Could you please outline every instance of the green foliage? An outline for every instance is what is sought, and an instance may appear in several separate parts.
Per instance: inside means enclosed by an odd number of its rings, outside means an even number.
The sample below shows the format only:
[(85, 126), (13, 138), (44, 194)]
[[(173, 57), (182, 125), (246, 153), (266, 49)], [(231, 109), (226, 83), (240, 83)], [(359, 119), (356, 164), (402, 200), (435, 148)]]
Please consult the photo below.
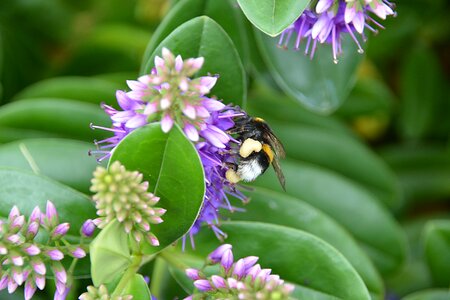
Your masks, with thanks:
[(274, 79), (284, 92), (299, 101), (309, 109), (324, 114), (329, 114), (336, 110), (346, 99), (354, 85), (356, 77), (356, 70), (363, 57), (356, 52), (357, 48), (353, 41), (349, 38), (343, 41), (343, 46), (346, 50), (338, 63), (334, 63), (331, 54), (332, 53), (330, 47), (324, 45), (317, 49), (313, 59), (297, 51), (284, 51), (276, 47), (274, 39), (260, 33), (256, 33), (256, 38), (264, 60), (268, 67)]
[[(330, 299), (334, 297), (341, 299), (370, 299), (368, 291), (360, 277), (348, 261), (337, 251), (327, 243), (303, 231), (281, 226), (256, 222), (228, 222), (223, 224), (222, 229), (226, 231), (228, 235), (227, 242), (233, 245), (233, 254), (238, 258), (255, 255), (260, 258), (258, 262), (263, 266), (270, 268), (275, 272), (283, 275), (284, 279), (297, 285), (296, 296), (300, 298)], [(194, 252), (189, 254), (203, 257), (217, 247), (217, 240), (211, 233), (204, 231), (197, 239), (198, 249)]]
[(22, 140), (0, 145), (0, 166), (12, 167), (24, 170), (34, 171), (67, 185), (84, 193), (89, 193), (90, 179), (94, 170), (97, 165), (96, 161), (88, 155), (88, 151), (93, 148), (93, 144), (74, 140), (50, 138), (52, 139), (34, 139)]
[(450, 284), (450, 220), (432, 220), (427, 223), (424, 230), (425, 240), (425, 256), (432, 276), (434, 280), (439, 286), (446, 287)]
[(48, 199), (54, 203), (58, 210), (60, 220), (71, 223), (69, 234), (75, 237), (80, 237), (80, 227), (86, 219), (93, 218), (95, 215), (94, 207), (89, 198), (83, 194), (69, 187), (42, 176), (34, 174), (28, 171), (23, 171), (2, 167), (0, 167), (0, 216), (3, 218), (7, 217), (12, 206), (16, 205), (24, 215), (29, 215), (35, 206), (39, 206), (42, 211), (45, 211), (45, 206)]
[(131, 257), (130, 250), (128, 246), (128, 236), (125, 231), (122, 224), (117, 221), (113, 221), (105, 227), (90, 245), (91, 273), (93, 283), (97, 286), (104, 283), (109, 283), (120, 277), (125, 270), (131, 263)]
[(143, 73), (150, 73), (156, 55), (161, 56), (161, 51), (163, 47), (170, 49), (174, 54), (178, 54), (185, 58), (201, 56), (205, 58), (205, 62), (199, 75), (212, 74), (220, 74), (220, 79), (210, 93), (225, 101), (225, 103), (232, 103), (243, 106), (245, 104), (247, 91), (245, 74), (241, 60), (235, 47), (231, 39), (221, 27), (213, 20), (205, 16), (201, 16), (193, 19), (176, 28), (173, 32), (164, 39), (155, 50), (151, 49), (146, 49), (153, 52), (144, 63)]
[(296, 20), (307, 6), (310, 0), (299, 0), (301, 1), (293, 0), (238, 0), (239, 5), (246, 16), (253, 24), (257, 28), (263, 32), (271, 36), (275, 36), (279, 34)]

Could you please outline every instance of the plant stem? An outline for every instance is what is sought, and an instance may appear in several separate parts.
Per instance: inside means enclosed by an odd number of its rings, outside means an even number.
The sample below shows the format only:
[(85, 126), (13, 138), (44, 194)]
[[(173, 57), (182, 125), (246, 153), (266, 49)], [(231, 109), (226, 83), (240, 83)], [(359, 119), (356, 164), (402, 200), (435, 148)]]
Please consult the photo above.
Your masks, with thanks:
[(112, 297), (121, 295), (131, 279), (132, 279), (137, 272), (139, 268), (141, 265), (142, 259), (142, 255), (136, 254), (131, 257), (132, 260), (130, 265), (120, 280), (114, 291), (112, 295)]

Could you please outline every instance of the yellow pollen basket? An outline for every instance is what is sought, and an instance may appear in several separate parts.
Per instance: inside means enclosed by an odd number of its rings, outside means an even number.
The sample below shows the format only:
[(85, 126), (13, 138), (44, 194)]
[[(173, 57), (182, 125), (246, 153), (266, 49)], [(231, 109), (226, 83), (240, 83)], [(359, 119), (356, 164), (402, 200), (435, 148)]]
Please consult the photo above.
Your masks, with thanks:
[(256, 117), (253, 119), (257, 122), (265, 122), (265, 120), (259, 117)]
[(267, 154), (269, 158), (269, 162), (272, 163), (274, 156), (274, 154), (271, 148), (268, 144), (263, 144), (262, 146), (262, 150)]

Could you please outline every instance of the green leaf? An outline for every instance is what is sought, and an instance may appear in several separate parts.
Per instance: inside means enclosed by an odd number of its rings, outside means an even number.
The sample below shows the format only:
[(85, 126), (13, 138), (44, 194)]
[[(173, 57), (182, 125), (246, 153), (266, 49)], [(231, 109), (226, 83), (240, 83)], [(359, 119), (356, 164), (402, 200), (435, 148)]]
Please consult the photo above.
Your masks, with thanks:
[(204, 57), (205, 61), (201, 70), (198, 75), (214, 74), (218, 74), (220, 77), (210, 94), (224, 100), (225, 103), (233, 103), (237, 105), (244, 106), (246, 99), (246, 81), (245, 74), (242, 63), (231, 39), (221, 27), (213, 20), (205, 16), (201, 16), (193, 19), (176, 28), (172, 33), (163, 40), (152, 54), (150, 58), (144, 63), (143, 73), (149, 73), (154, 64), (154, 59), (156, 55), (161, 56), (161, 51), (164, 46), (177, 55), (181, 55), (185, 59), (193, 57)]
[(77, 100), (96, 104), (100, 104), (102, 102), (109, 104), (113, 104), (117, 103), (115, 96), (115, 91), (121, 87), (117, 85), (97, 78), (69, 76), (71, 77), (59, 77), (47, 79), (33, 84), (29, 86), (16, 95), (14, 99), (50, 98), (59, 98)]
[(427, 223), (424, 230), (425, 242), (424, 240), (425, 256), (433, 279), (439, 287), (448, 287), (450, 280), (450, 220), (432, 220)]
[(114, 220), (101, 230), (97, 237), (91, 242), (90, 247), (91, 273), (92, 279), (95, 286), (99, 286), (101, 284), (111, 282), (124, 272), (126, 268), (130, 265), (131, 261), (130, 251), (128, 247), (128, 236), (125, 231), (122, 224), (115, 220)]
[(256, 36), (261, 53), (275, 80), (282, 90), (296, 99), (302, 104), (309, 109), (320, 113), (327, 114), (332, 113), (345, 101), (354, 85), (356, 78), (356, 70), (363, 57), (356, 52), (357, 47), (350, 38), (343, 39), (342, 42), (343, 53), (337, 64), (333, 62), (331, 46), (323, 44), (318, 45), (313, 59), (305, 55), (301, 52), (292, 50), (285, 51), (276, 46), (276, 40), (257, 32)]
[[(442, 80), (443, 76), (440, 64), (435, 54), (431, 51), (427, 49), (416, 49), (404, 60), (405, 64), (402, 71), (401, 78), (402, 105), (400, 110), (399, 129), (401, 135), (405, 138), (418, 139), (427, 134), (431, 124), (440, 106), (440, 102), (441, 98), (446, 98), (448, 94), (446, 87)], [(420, 78), (417, 74), (421, 74)]]
[(93, 144), (74, 140), (60, 139), (32, 139), (18, 141), (3, 145), (0, 145), (0, 166), (6, 166), (33, 171), (33, 168), (37, 172), (85, 193), (89, 193), (90, 181), (93, 172), (98, 164), (93, 157), (88, 156), (88, 151), (93, 148)]
[(135, 274), (128, 284), (123, 294), (126, 295), (132, 295), (134, 300), (135, 299), (140, 299), (144, 300), (148, 299), (148, 300), (152, 299), (152, 297), (150, 291), (146, 282), (143, 276), (139, 274)]
[(270, 88), (266, 87), (259, 83), (252, 91), (249, 97), (247, 110), (250, 115), (261, 117), (272, 125), (272, 122), (281, 122), (288, 123), (292, 125), (307, 126), (317, 127), (319, 129), (323, 129), (334, 134), (345, 135), (345, 136), (354, 138), (354, 133), (342, 122), (332, 116), (321, 116), (306, 109), (293, 99), (280, 92)]
[[(406, 249), (405, 239), (400, 227), (386, 209), (368, 192), (351, 181), (339, 175), (305, 163), (300, 163), (289, 160), (283, 164), (283, 169), (286, 179), (286, 193), (301, 199), (321, 210), (333, 218), (351, 233), (367, 253), (382, 274), (392, 273), (404, 262)], [(276, 190), (280, 190), (279, 184), (274, 172), (268, 172), (257, 180), (254, 184)]]
[(236, 212), (229, 216), (234, 220), (258, 221), (290, 227), (308, 232), (322, 239), (340, 251), (353, 266), (364, 281), (367, 287), (374, 299), (382, 299), (384, 295), (384, 290), (382, 281), (380, 276), (367, 256), (360, 248), (351, 235), (334, 220), (309, 204), (299, 199), (280, 193), (259, 187), (255, 187), (253, 191), (247, 193), (251, 200), (245, 207), (245, 212), (242, 213)]
[[(90, 123), (97, 125), (110, 127), (111, 122), (108, 116), (96, 105), (72, 100), (48, 98), (21, 100), (5, 105), (0, 108), (0, 127), (5, 128), (9, 128), (27, 133), (28, 131), (37, 132), (42, 132), (43, 137), (48, 137), (49, 133), (54, 136), (91, 141), (109, 136), (112, 134), (98, 130), (96, 131), (90, 129)], [(18, 135), (15, 140), (24, 138)]]
[(250, 22), (261, 31), (271, 36), (275, 36), (279, 34), (296, 20), (303, 12), (309, 3), (309, 0), (238, 0), (239, 5)]
[(179, 127), (175, 126), (168, 134), (163, 133), (159, 123), (152, 123), (134, 131), (124, 138), (114, 151), (111, 158), (110, 163), (117, 160), (121, 162), (128, 170), (136, 170), (144, 174), (144, 180), (149, 181), (149, 191), (161, 198), (157, 206), (168, 210), (162, 217), (165, 222), (151, 227), (152, 232), (159, 238), (160, 247), (154, 247), (144, 244), (144, 253), (151, 254), (159, 251), (182, 237), (190, 228), (196, 219), (203, 201), (205, 186), (202, 164), (194, 146), (184, 135)]
[[(312, 235), (302, 231), (282, 226), (253, 222), (227, 222), (222, 224), (221, 229), (229, 235), (225, 242), (233, 245), (233, 252), (235, 259), (253, 255), (259, 257), (258, 263), (264, 268), (271, 268), (273, 274), (278, 274), (282, 279), (300, 286), (305, 290), (299, 292), (300, 299), (312, 299), (304, 295), (312, 292), (318, 297), (313, 299), (343, 299), (349, 300), (354, 299), (370, 299), (368, 291), (359, 275), (341, 253), (325, 242)], [(195, 254), (200, 253), (204, 257), (218, 246), (218, 240), (210, 230), (203, 230), (196, 238), (197, 249)]]
[[(232, 5), (232, 0), (224, 0), (220, 1), (212, 0), (184, 0), (177, 3), (164, 18), (152, 36), (144, 55), (142, 69), (156, 48), (171, 32), (184, 23), (196, 17), (204, 15), (209, 17), (218, 23), (226, 32), (232, 40), (242, 59), (245, 61), (249, 53), (243, 21), (240, 12), (237, 8)], [(140, 73), (144, 73), (143, 68)]]
[(450, 293), (448, 289), (428, 289), (430, 290), (419, 291), (412, 294), (406, 296), (406, 297), (402, 298), (402, 300), (448, 300), (450, 297)]
[(294, 159), (311, 163), (334, 171), (350, 179), (356, 183), (370, 191), (382, 203), (390, 208), (395, 209), (400, 206), (400, 191), (397, 179), (384, 161), (377, 156), (366, 146), (357, 140), (346, 136), (338, 135), (334, 132), (327, 130), (304, 126), (296, 126), (284, 125), (272, 122), (270, 124), (277, 134), (281, 141), (286, 141), (284, 145), (286, 149), (287, 156)]
[(45, 177), (33, 174), (27, 171), (18, 170), (0, 167), (0, 216), (4, 218), (8, 216), (10, 210), (15, 204), (20, 210), (22, 214), (29, 215), (35, 206), (39, 206), (42, 211), (45, 211), (46, 204), (47, 200), (51, 200), (56, 206), (61, 222), (68, 222), (72, 225), (69, 230), (69, 234), (76, 237), (80, 236), (80, 229), (85, 220), (91, 218), (95, 218), (95, 210), (93, 205), (89, 198), (83, 194), (71, 188)]
[(424, 201), (428, 202), (436, 200), (446, 200), (450, 195), (450, 151), (445, 147), (434, 145), (403, 145), (401, 146), (392, 146), (381, 149), (380, 153), (384, 160), (389, 164), (396, 174), (399, 180), (404, 200), (403, 207), (404, 209), (419, 201)]

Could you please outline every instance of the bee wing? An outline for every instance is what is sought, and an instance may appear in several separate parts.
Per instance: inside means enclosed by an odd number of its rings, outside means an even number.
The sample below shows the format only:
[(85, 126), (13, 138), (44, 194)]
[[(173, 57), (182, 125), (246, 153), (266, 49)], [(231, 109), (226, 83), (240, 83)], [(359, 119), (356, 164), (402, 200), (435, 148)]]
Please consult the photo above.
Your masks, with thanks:
[(268, 141), (269, 141), (270, 145), (274, 151), (276, 157), (285, 158), (286, 155), (284, 147), (279, 139), (271, 132), (266, 132), (265, 136)]
[(277, 158), (275, 157), (273, 161), (272, 160), (272, 165), (277, 175), (279, 181), (284, 191), (286, 190), (285, 187), (285, 178), (283, 173), (281, 169), (281, 167)]

